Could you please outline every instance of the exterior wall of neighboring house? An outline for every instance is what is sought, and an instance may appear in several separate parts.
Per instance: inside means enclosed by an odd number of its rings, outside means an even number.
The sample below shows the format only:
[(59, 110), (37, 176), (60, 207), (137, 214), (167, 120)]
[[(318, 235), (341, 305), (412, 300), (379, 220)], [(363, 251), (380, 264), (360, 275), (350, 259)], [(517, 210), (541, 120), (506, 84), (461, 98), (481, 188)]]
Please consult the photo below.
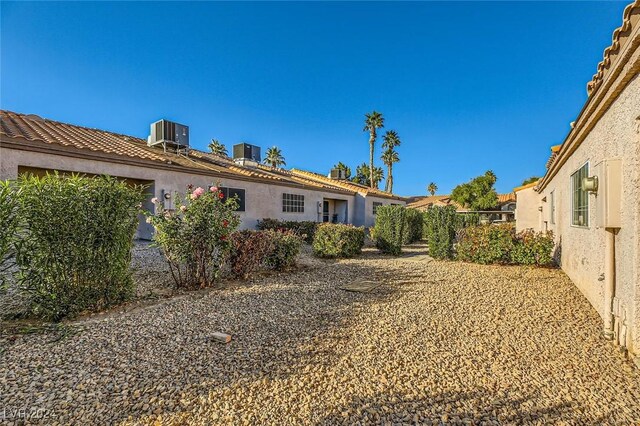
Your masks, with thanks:
[(518, 232), (523, 230), (530, 229), (541, 230), (540, 213), (538, 209), (540, 196), (535, 190), (533, 186), (530, 187), (516, 191), (517, 202), (515, 212), (516, 229)]
[[(615, 236), (615, 289), (614, 310), (621, 324), (626, 327), (626, 342), (620, 342), (630, 350), (640, 356), (640, 136), (639, 132), (640, 94), (640, 77), (636, 74), (599, 119), (580, 144), (537, 196), (524, 191), (518, 193), (517, 217), (522, 219), (517, 228), (530, 227), (539, 230), (549, 229), (554, 232), (558, 247), (561, 251), (561, 266), (604, 319), (605, 313), (604, 277), (606, 252), (605, 248), (606, 230), (597, 226), (597, 217), (603, 212), (598, 206), (597, 194), (588, 195), (588, 222), (585, 227), (572, 224), (572, 196), (571, 175), (583, 165), (588, 164), (588, 176), (598, 176), (600, 183), (604, 182), (602, 160), (622, 159), (621, 227)], [(543, 208), (538, 219), (534, 218), (539, 206)], [(598, 194), (603, 193), (600, 187)]]
[(374, 203), (379, 203), (379, 205), (384, 206), (393, 204), (400, 205), (405, 205), (404, 201), (386, 198), (378, 197), (371, 195), (367, 195), (369, 196), (364, 197), (364, 222), (363, 226), (367, 227), (371, 227), (375, 225)]
[[(326, 197), (337, 201), (346, 213), (348, 223), (353, 223), (355, 207), (355, 196), (347, 193), (341, 193), (274, 184), (215, 177), (187, 172), (164, 170), (160, 168), (148, 167), (64, 156), (2, 148), (0, 166), (0, 179), (15, 179), (18, 175), (19, 167), (27, 167), (95, 174), (105, 174), (144, 181), (152, 185), (153, 196), (162, 199), (163, 194), (168, 193), (173, 196), (167, 203), (167, 208), (175, 208), (175, 193), (184, 193), (188, 184), (205, 187), (212, 184), (218, 184), (225, 187), (244, 189), (246, 194), (245, 211), (239, 213), (242, 220), (241, 229), (253, 229), (259, 219), (266, 218), (274, 218), (283, 220), (310, 221), (322, 221), (322, 202)], [(283, 212), (282, 201), (283, 193), (304, 195), (304, 213)], [(143, 221), (138, 232), (139, 238), (151, 238), (152, 228)]]

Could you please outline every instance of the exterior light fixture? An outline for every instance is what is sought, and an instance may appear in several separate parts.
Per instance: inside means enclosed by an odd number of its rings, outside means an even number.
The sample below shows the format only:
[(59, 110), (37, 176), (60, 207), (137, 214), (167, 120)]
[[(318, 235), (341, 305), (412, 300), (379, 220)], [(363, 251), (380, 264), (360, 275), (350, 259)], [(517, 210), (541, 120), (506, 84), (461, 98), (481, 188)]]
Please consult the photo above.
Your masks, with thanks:
[(598, 189), (598, 177), (596, 176), (593, 176), (589, 177), (585, 177), (583, 180), (583, 187), (585, 191), (593, 193), (597, 193)]

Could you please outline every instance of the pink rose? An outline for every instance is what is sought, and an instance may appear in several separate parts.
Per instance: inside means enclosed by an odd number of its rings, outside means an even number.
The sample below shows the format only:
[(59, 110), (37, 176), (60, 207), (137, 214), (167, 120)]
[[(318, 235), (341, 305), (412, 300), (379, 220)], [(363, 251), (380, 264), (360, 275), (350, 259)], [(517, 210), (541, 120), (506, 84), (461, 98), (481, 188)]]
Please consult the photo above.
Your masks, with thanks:
[(216, 192), (218, 191), (218, 187), (214, 186), (213, 185), (210, 189), (211, 192)]
[(195, 199), (194, 200), (198, 198), (205, 193), (205, 190), (201, 187), (197, 187), (193, 192), (191, 195), (191, 199)]

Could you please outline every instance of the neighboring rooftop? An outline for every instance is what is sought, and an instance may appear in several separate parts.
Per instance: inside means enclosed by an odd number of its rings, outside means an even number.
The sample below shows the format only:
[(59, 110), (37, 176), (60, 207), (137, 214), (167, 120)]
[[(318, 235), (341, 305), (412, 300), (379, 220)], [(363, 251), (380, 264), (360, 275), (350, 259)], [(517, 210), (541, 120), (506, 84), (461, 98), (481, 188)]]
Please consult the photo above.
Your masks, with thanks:
[[(458, 203), (451, 199), (450, 195), (435, 195), (422, 197), (412, 202), (406, 206), (413, 208), (420, 209), (425, 209), (434, 206), (446, 206), (451, 205), (455, 207), (457, 211), (469, 211), (468, 209), (464, 208)], [(509, 202), (515, 202), (516, 198), (514, 193), (510, 193), (506, 194), (498, 194), (498, 206)]]
[(160, 147), (149, 147), (146, 140), (136, 137), (45, 119), (33, 114), (23, 114), (0, 109), (0, 143), (5, 146), (16, 145), (19, 149), (52, 150), (61, 155), (71, 155), (85, 157), (101, 161), (110, 161), (116, 158), (121, 161), (135, 163), (143, 162), (162, 168), (182, 169), (220, 178), (224, 178), (283, 184), (349, 194), (354, 194), (356, 190), (340, 185), (329, 179), (325, 180), (313, 179), (281, 169), (275, 169), (261, 165), (256, 168), (237, 165), (231, 158), (215, 155), (207, 152), (191, 149), (188, 156), (163, 151)]

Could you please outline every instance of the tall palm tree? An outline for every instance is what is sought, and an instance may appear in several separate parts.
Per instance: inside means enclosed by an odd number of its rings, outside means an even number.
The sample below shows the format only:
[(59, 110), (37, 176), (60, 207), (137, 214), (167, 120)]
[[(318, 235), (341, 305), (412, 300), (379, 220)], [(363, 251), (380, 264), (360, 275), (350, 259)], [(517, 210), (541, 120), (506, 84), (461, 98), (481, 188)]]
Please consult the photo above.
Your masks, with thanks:
[(334, 169), (343, 170), (344, 170), (346, 179), (350, 179), (351, 177), (351, 171), (350, 167), (345, 164), (341, 162), (340, 162), (333, 166)]
[(398, 154), (394, 149), (402, 143), (396, 131), (392, 130), (388, 130), (383, 137), (383, 143), (382, 145), (385, 150), (381, 158), (388, 169), (386, 185), (385, 186), (385, 191), (392, 192), (393, 184), (393, 180), (392, 169), (393, 163), (398, 162), (399, 158)]
[(370, 135), (369, 140), (370, 155), (369, 162), (369, 170), (370, 174), (369, 178), (371, 187), (373, 188), (374, 178), (373, 174), (374, 172), (374, 154), (375, 144), (377, 136), (377, 129), (384, 127), (384, 119), (381, 113), (375, 111), (375, 110), (370, 113), (365, 114), (365, 125), (362, 131), (369, 132)]
[(436, 193), (438, 189), (437, 185), (433, 182), (432, 182), (428, 185), (427, 190), (431, 195), (432, 197)]
[(228, 157), (227, 149), (226, 146), (216, 139), (211, 139), (211, 143), (209, 143), (208, 147), (211, 153), (219, 156), (223, 156)]
[(386, 165), (388, 170), (387, 174), (387, 178), (385, 186), (385, 192), (392, 192), (393, 188), (393, 179), (392, 170), (393, 164), (400, 161), (397, 151), (392, 148), (387, 148), (383, 153), (381, 157), (382, 161)]
[(267, 149), (266, 154), (264, 161), (265, 164), (269, 165), (274, 168), (279, 168), (280, 166), (287, 165), (281, 151), (278, 147), (274, 146)]

